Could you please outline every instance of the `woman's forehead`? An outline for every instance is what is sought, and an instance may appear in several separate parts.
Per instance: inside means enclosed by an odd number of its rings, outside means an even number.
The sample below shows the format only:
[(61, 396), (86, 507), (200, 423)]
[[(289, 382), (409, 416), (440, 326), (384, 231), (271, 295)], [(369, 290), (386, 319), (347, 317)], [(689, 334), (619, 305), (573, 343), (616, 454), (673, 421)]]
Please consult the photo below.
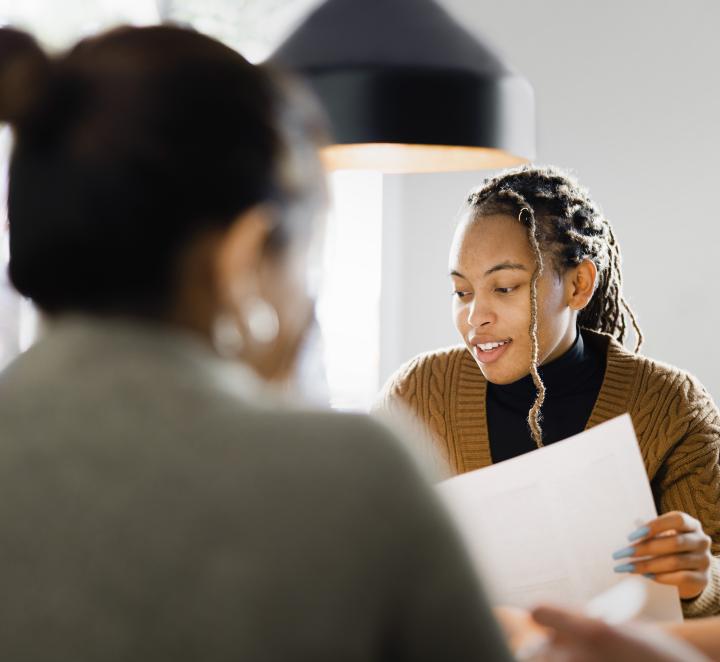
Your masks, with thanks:
[(477, 216), (469, 213), (458, 225), (450, 252), (450, 270), (460, 272), (467, 276), (483, 274), (497, 264), (505, 262), (522, 264), (529, 267), (534, 264), (533, 254), (528, 240), (527, 229), (516, 219), (508, 215), (500, 214)]

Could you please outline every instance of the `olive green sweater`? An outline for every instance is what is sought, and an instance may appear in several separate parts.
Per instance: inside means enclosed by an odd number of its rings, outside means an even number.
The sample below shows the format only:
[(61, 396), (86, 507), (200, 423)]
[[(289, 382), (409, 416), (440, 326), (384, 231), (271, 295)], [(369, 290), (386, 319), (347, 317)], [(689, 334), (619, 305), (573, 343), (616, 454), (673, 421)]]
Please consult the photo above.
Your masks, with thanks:
[[(628, 411), (631, 416), (659, 512), (675, 510), (687, 512), (702, 522), (705, 531), (713, 540), (713, 554), (720, 555), (720, 413), (706, 390), (694, 377), (678, 369), (630, 352), (608, 335), (584, 331), (584, 337), (608, 356), (604, 381), (586, 427), (592, 427)], [(455, 475), (492, 464), (486, 416), (486, 380), (466, 347), (460, 346), (420, 355), (401, 367), (388, 381), (381, 395), (379, 406), (388, 411), (407, 409), (427, 426), (434, 446)], [(720, 558), (715, 557), (711, 580), (704, 592), (694, 600), (682, 602), (685, 616), (704, 616), (720, 613)]]

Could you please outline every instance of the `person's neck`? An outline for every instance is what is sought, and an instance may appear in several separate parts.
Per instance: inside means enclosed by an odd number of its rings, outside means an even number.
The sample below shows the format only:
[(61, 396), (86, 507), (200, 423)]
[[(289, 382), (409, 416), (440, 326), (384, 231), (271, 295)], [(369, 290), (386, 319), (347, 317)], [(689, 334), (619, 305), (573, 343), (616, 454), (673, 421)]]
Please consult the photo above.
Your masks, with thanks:
[(213, 345), (213, 327), (221, 307), (217, 284), (217, 275), (214, 268), (218, 237), (217, 233), (207, 233), (191, 243), (180, 255), (177, 266), (174, 292), (165, 317), (168, 322), (193, 332), (206, 340), (209, 344)]
[(545, 366), (549, 364), (563, 356), (576, 344), (579, 333), (576, 321), (575, 319), (569, 325), (560, 341), (544, 359), (540, 365), (540, 367)]

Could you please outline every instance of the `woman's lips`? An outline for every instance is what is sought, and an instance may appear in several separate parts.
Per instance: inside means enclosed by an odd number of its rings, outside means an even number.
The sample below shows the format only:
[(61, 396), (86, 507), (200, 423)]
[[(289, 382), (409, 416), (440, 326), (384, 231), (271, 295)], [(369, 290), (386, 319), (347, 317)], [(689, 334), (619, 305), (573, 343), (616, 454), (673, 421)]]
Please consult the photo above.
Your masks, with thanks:
[(506, 351), (513, 341), (509, 341), (502, 345), (489, 351), (482, 351), (478, 345), (473, 345), (473, 355), (479, 363), (486, 364), (490, 364), (496, 362)]

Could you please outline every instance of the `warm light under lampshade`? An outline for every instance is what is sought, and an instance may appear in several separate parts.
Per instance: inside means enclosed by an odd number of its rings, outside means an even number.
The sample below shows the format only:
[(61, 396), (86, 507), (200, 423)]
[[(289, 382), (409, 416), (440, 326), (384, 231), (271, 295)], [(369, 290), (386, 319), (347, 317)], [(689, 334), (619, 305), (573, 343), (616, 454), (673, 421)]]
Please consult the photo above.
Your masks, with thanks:
[(425, 145), (390, 143), (363, 143), (359, 144), (337, 144), (323, 148), (320, 154), (327, 171), (350, 170), (371, 170), (389, 174), (462, 171), (505, 168), (527, 163), (527, 159), (513, 155), (503, 150), (483, 147), (464, 147), (437, 145)]

